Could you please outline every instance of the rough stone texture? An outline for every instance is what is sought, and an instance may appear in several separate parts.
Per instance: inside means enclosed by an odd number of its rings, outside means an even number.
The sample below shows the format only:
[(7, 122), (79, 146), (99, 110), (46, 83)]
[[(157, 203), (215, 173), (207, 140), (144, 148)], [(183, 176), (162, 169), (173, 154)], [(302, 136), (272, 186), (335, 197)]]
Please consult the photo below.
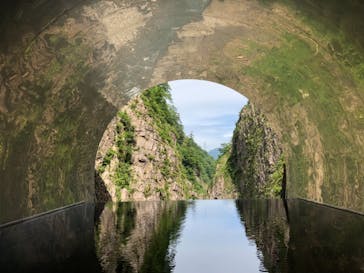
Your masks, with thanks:
[[(114, 156), (109, 166), (107, 166), (104, 172), (99, 175), (106, 187), (113, 202), (131, 200), (135, 201), (168, 199), (173, 200), (189, 199), (191, 197), (204, 197), (193, 191), (192, 183), (181, 176), (182, 162), (176, 150), (175, 144), (165, 142), (159, 134), (154, 120), (148, 115), (148, 111), (143, 103), (141, 98), (138, 96), (121, 109), (130, 117), (131, 123), (134, 128), (134, 137), (135, 143), (132, 156), (131, 169), (131, 180), (128, 188), (119, 188), (115, 185), (113, 177), (114, 177), (118, 163), (118, 157)], [(117, 151), (115, 138), (116, 134), (116, 129), (117, 117), (115, 117), (107, 128), (101, 141), (99, 147), (96, 157), (95, 167), (96, 171), (102, 163), (103, 159), (110, 148), (115, 151)], [(166, 160), (168, 160), (168, 166), (170, 175), (166, 176), (162, 172)]]
[(1, 179), (0, 222), (6, 222), (83, 200), (94, 200), (94, 164), (96, 151), (104, 130), (119, 108), (137, 92), (147, 87), (156, 61), (164, 52), (179, 27), (201, 17), (201, 12), (207, 3), (203, 1), (188, 0), (167, 2), (157, 1), (75, 1), (67, 0), (54, 2), (46, 1), (32, 4), (28, 1), (18, 1), (1, 4), (0, 57), (0, 175)]
[(222, 155), (217, 159), (216, 166), (214, 181), (212, 185), (209, 189), (208, 194), (209, 198), (214, 199), (235, 199), (239, 197), (238, 190), (231, 177), (230, 173), (227, 169), (228, 167), (227, 162), (230, 154), (230, 150), (226, 154)]
[(271, 176), (277, 169), (278, 162), (282, 154), (281, 145), (277, 136), (268, 125), (265, 116), (253, 104), (249, 103), (242, 110), (233, 135), (231, 153), (229, 161), (232, 169), (234, 182), (239, 188), (239, 192), (241, 196), (247, 198), (268, 197), (269, 193), (266, 192), (271, 182)]
[[(118, 1), (48, 1), (32, 2), (19, 0), (1, 3), (0, 60), (0, 173), (1, 180), (0, 222), (5, 222), (82, 200), (94, 198), (94, 157), (104, 130), (116, 112), (133, 94), (159, 83), (184, 78), (206, 79), (224, 84), (244, 94), (265, 113), (272, 126), (282, 140), (283, 149), (287, 157), (287, 188), (289, 197), (301, 197), (364, 212), (363, 156), (364, 152), (364, 105), (362, 73), (354, 63), (363, 57), (362, 15), (364, 8), (360, 1), (308, 1), (283, 1), (292, 4), (288, 7), (277, 1), (240, 1), (228, 0)], [(277, 73), (268, 69), (282, 68), (276, 64), (260, 69), (259, 64), (266, 62), (278, 50), (296, 51), (303, 46), (309, 51), (308, 57), (292, 62), (286, 70), (291, 73)], [(342, 36), (353, 42), (346, 47), (356, 54), (352, 61), (343, 60), (343, 46), (337, 45)], [(300, 43), (286, 42), (287, 32)], [(285, 93), (277, 87), (293, 87)], [(283, 54), (283, 63), (293, 56)], [(299, 83), (309, 82), (308, 88), (302, 88)], [(300, 78), (294, 85), (290, 80)]]

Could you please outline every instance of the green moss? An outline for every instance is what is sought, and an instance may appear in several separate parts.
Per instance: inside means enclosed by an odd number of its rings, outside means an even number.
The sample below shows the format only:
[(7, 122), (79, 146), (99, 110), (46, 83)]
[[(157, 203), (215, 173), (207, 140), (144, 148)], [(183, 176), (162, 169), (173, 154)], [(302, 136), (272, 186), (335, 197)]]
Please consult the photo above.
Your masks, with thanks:
[(146, 156), (149, 161), (154, 161), (155, 159), (155, 155), (151, 154), (147, 154)]
[(111, 161), (116, 153), (115, 152), (111, 147), (107, 152), (99, 168), (98, 167), (98, 172), (101, 173), (103, 173), (108, 165), (112, 162)]
[(134, 128), (131, 123), (130, 117), (128, 115), (125, 111), (119, 111), (118, 114), (118, 121), (116, 127), (116, 146), (117, 148), (116, 155), (118, 159), (118, 165), (115, 172), (114, 177), (114, 183), (118, 186), (122, 188), (128, 187), (132, 179), (131, 170), (133, 149), (135, 145), (134, 132)]
[(171, 174), (171, 163), (169, 159), (167, 158), (166, 157), (163, 161), (163, 164), (161, 168), (161, 173), (165, 178), (169, 178)]
[(312, 79), (314, 78), (312, 74), (311, 68), (305, 65), (315, 59), (314, 53), (309, 45), (305, 42), (290, 34), (286, 34), (282, 40), (282, 44), (279, 48), (275, 47), (271, 49), (263, 56), (246, 69), (245, 73), (250, 76), (259, 78), (260, 82), (263, 82), (265, 87), (272, 89), (279, 95), (292, 105), (298, 103), (302, 100), (302, 96), (299, 90), (304, 90), (308, 92), (315, 90), (315, 85)]
[(179, 117), (172, 104), (168, 103), (168, 101), (171, 101), (171, 96), (169, 91), (169, 87), (167, 84), (163, 84), (151, 88), (147, 90), (142, 93), (141, 98), (144, 104), (148, 110), (148, 113), (152, 118), (155, 124), (159, 134), (166, 143), (172, 143), (174, 139), (178, 142), (182, 142), (184, 134), (182, 126), (180, 122)]
[[(336, 49), (331, 60), (324, 56), (313, 46), (312, 42), (305, 41), (297, 35), (291, 34), (286, 34), (282, 37), (280, 45), (270, 49), (260, 46), (266, 53), (253, 61), (249, 67), (244, 68), (244, 73), (253, 78), (259, 83), (261, 89), (271, 96), (281, 109), (287, 108), (299, 105), (306, 110), (310, 124), (314, 125), (319, 132), (326, 158), (350, 152), (354, 155), (357, 153), (351, 140), (347, 136), (352, 133), (340, 130), (340, 124), (346, 120), (351, 120), (352, 124), (347, 130), (354, 130), (355, 126), (360, 127), (360, 112), (349, 113), (343, 109), (343, 104), (340, 99), (347, 89), (344, 84), (354, 82), (359, 86), (364, 86), (361, 78), (363, 74), (363, 64), (356, 64), (356, 54), (354, 49), (344, 42), (344, 38), (339, 35), (337, 39), (331, 42)], [(304, 195), (307, 184), (307, 169), (310, 164), (307, 160), (307, 155), (303, 154), (302, 147), (296, 147), (292, 146), (292, 156), (289, 160), (290, 167), (295, 170), (292, 178), (296, 184), (294, 191)], [(338, 172), (343, 165), (338, 161), (330, 163), (331, 177), (336, 180), (341, 178)], [(307, 138), (307, 128), (301, 128), (298, 137), (301, 141)], [(289, 132), (284, 132), (282, 137), (290, 141)], [(255, 43), (250, 45), (259, 48), (259, 44)], [(354, 86), (350, 92), (356, 92)], [(303, 141), (298, 146), (304, 145)], [(299, 120), (296, 124), (300, 124)]]
[(145, 186), (144, 193), (145, 198), (149, 198), (147, 197), (151, 196), (152, 192), (150, 184), (148, 184)]
[[(172, 164), (167, 156), (166, 149), (162, 150), (161, 153), (164, 158), (161, 169), (162, 175), (166, 178), (172, 178), (176, 180), (188, 180), (193, 183), (193, 187), (197, 192), (202, 192), (206, 187), (198, 183), (211, 183), (214, 175), (215, 165), (213, 158), (209, 156), (207, 152), (200, 148), (194, 141), (192, 136), (188, 137), (184, 134), (182, 126), (178, 114), (172, 104), (169, 87), (166, 83), (152, 88), (145, 91), (141, 96), (143, 102), (148, 111), (149, 116), (151, 117), (158, 133), (165, 144), (175, 151), (176, 156), (181, 162), (172, 168)], [(162, 194), (167, 198), (167, 194)]]
[(181, 146), (179, 146), (179, 150), (181, 154), (182, 158), (182, 163), (184, 167), (184, 172), (189, 181), (197, 182), (197, 176), (206, 183), (211, 184), (213, 180), (215, 169), (215, 162), (212, 157), (208, 155), (208, 153), (199, 147), (194, 141), (192, 136), (188, 137), (185, 137), (183, 142)]
[(284, 167), (285, 161), (283, 156), (282, 155), (276, 164), (274, 168), (273, 172), (270, 176), (269, 180), (264, 189), (264, 195), (269, 198), (272, 197), (280, 197), (280, 196), (282, 189), (282, 184), (284, 173)]

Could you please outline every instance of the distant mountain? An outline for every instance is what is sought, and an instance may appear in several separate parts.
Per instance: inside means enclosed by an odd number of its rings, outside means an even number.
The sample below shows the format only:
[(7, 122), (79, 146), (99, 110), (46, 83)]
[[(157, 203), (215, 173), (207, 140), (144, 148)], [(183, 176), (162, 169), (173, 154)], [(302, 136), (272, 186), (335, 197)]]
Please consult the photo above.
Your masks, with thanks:
[(218, 148), (216, 148), (211, 150), (207, 153), (214, 158), (216, 160), (217, 160), (220, 154), (220, 149)]

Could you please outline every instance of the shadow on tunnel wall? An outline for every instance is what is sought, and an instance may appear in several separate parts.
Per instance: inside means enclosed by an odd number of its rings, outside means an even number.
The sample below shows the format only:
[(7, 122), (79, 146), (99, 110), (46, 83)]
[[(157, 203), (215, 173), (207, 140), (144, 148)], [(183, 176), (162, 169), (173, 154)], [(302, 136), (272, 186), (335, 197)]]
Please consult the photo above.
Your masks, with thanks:
[[(216, 0), (132, 1), (27, 1), (18, 0), (11, 3), (1, 2), (0, 37), (0, 173), (1, 180), (0, 201), (0, 224), (78, 201), (94, 199), (94, 160), (99, 141), (106, 126), (119, 108), (136, 93), (158, 83), (180, 78), (197, 78), (219, 82), (241, 92), (244, 85), (247, 96), (263, 110), (276, 125), (285, 124), (286, 128), (280, 130), (290, 158), (287, 163), (287, 192), (289, 197), (303, 197), (364, 212), (363, 153), (364, 104), (363, 91), (363, 4), (358, 0), (344, 1), (220, 1)], [(244, 54), (254, 54), (261, 51), (268, 52), (264, 56), (283, 57), (282, 70), (282, 75), (266, 64), (274, 64), (274, 59), (246, 60)], [(275, 5), (283, 3), (293, 9), (288, 11)], [(274, 48), (259, 47), (261, 41), (263, 45), (276, 43)], [(298, 83), (306, 82), (311, 90), (307, 90)], [(248, 48), (250, 44), (257, 45), (258, 50)], [(296, 25), (295, 16), (304, 23)], [(317, 75), (315, 71), (322, 71), (322, 75)], [(273, 107), (277, 102), (281, 107)]]
[(106, 187), (106, 185), (104, 181), (100, 176), (98, 172), (95, 169), (95, 200), (96, 202), (105, 203), (111, 201), (111, 196)]
[(95, 205), (82, 203), (68, 208), (37, 217), (26, 221), (6, 226), (0, 228), (0, 272), (74, 272), (77, 267), (77, 272), (102, 272), (95, 253), (94, 228)]

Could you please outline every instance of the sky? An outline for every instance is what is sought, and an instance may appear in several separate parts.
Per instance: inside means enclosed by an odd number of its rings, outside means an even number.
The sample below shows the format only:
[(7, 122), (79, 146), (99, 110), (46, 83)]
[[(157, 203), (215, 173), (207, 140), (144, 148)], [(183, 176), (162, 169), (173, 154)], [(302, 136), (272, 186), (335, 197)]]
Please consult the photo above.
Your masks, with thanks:
[(247, 102), (247, 98), (230, 88), (213, 82), (198, 80), (178, 80), (169, 82), (171, 89), (172, 101), (180, 116), (186, 135), (192, 133), (198, 145), (207, 151), (209, 151), (215, 148), (220, 148), (223, 143), (230, 142), (234, 128), (239, 116), (240, 111)]

